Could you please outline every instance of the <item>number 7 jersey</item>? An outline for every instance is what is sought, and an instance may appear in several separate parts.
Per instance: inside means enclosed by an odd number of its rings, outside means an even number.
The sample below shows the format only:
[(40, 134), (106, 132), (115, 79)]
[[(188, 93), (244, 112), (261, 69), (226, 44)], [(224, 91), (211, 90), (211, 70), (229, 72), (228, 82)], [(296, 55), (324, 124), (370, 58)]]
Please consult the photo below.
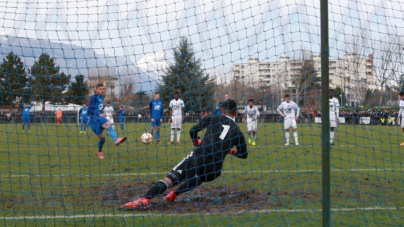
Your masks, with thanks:
[(206, 131), (202, 141), (202, 145), (195, 150), (195, 156), (204, 156), (212, 158), (218, 162), (223, 162), (230, 149), (235, 146), (237, 149), (239, 154), (243, 154), (247, 152), (247, 147), (244, 136), (240, 129), (236, 124), (232, 118), (226, 116), (218, 115), (212, 115), (200, 119), (198, 123), (192, 127), (190, 131), (190, 135), (192, 140), (196, 140), (198, 132), (206, 128)]

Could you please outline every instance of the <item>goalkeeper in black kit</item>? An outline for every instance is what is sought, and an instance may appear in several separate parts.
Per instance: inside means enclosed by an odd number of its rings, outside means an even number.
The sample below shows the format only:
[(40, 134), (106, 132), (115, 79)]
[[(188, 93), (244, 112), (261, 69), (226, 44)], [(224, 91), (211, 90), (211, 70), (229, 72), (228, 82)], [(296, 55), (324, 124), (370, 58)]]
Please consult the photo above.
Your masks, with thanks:
[[(237, 113), (237, 103), (233, 100), (229, 99), (220, 104), (222, 115), (213, 115), (200, 119), (198, 123), (191, 128), (190, 133), (195, 149), (173, 168), (171, 172), (163, 179), (159, 181), (153, 186), (140, 198), (124, 204), (119, 208), (122, 210), (133, 210), (146, 208), (150, 202), (152, 198), (160, 195), (169, 188), (180, 184), (178, 188), (172, 191), (166, 196), (165, 200), (175, 202), (178, 195), (194, 189), (198, 187), (204, 182), (209, 182), (215, 180), (221, 173), (223, 163), (227, 154), (231, 154), (239, 158), (245, 159), (248, 157), (247, 146), (244, 136), (235, 122), (235, 118)], [(202, 140), (198, 140), (198, 132), (206, 128), (205, 135)]]

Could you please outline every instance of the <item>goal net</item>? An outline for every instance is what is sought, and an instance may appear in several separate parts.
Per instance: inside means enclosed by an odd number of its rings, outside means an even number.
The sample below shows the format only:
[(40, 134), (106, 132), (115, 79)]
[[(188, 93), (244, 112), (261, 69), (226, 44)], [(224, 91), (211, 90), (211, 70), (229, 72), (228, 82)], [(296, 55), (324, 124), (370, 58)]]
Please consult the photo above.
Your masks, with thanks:
[[(322, 121), (321, 96), (330, 96), (331, 174), (331, 224), (337, 226), (397, 226), (402, 224), (404, 203), (403, 185), (403, 149), (404, 136), (402, 116), (404, 109), (403, 80), (403, 2), (377, 0), (329, 1), (329, 66), (330, 94), (321, 94), (321, 68), (320, 1), (295, 0), (279, 1), (187, 0), (91, 1), (55, 0), (21, 1), (0, 1), (0, 156), (0, 223), (6, 226), (39, 225), (67, 225), (196, 226), (277, 226), (320, 226), (322, 214), (322, 165), (321, 128)], [(189, 161), (195, 151), (190, 135), (191, 126), (226, 113), (219, 107), (227, 98), (237, 102), (234, 121), (243, 134), (248, 152), (247, 160), (228, 154), (222, 163), (212, 157), (215, 152), (227, 153), (226, 135), (215, 149), (208, 146), (203, 131), (197, 133), (206, 143), (200, 148), (208, 161), (201, 164), (195, 161), (186, 171), (197, 168), (185, 181), (196, 178), (203, 182), (178, 195), (175, 203), (165, 201), (167, 194), (179, 187), (159, 191), (148, 205), (131, 212), (117, 210), (124, 204), (142, 197), (182, 163)], [(140, 138), (145, 133), (152, 134), (151, 144), (146, 144)], [(127, 137), (126, 141), (116, 147), (117, 138)], [(204, 182), (207, 173), (215, 176), (211, 182)], [(225, 127), (212, 135), (220, 136)], [(99, 94), (100, 83), (106, 90)], [(183, 102), (176, 100), (175, 91)]]

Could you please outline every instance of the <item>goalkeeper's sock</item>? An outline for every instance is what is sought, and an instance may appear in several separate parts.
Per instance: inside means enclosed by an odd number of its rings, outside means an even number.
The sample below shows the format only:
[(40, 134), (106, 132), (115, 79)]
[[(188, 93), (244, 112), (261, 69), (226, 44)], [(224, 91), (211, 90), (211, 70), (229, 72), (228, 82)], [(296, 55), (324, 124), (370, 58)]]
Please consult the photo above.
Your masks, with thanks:
[(330, 134), (330, 143), (333, 143), (334, 137), (334, 131), (331, 131)]
[(28, 124), (28, 130), (30, 130), (30, 124)]
[(154, 130), (151, 130), (150, 133), (152, 136), (153, 138), (154, 134), (153, 136)]
[(182, 183), (175, 192), (178, 195), (185, 192), (192, 190), (198, 187), (202, 184), (202, 181), (198, 178), (200, 177), (194, 177)]
[(110, 135), (113, 139), (115, 142), (118, 138), (116, 131), (115, 133), (113, 126), (112, 128), (111, 126), (107, 128), (108, 131)]
[(175, 133), (175, 129), (171, 129), (171, 137), (170, 141), (173, 141), (174, 139)]
[(180, 141), (181, 130), (177, 129), (177, 141)]
[(289, 143), (289, 140), (290, 136), (289, 132), (285, 132), (286, 142)]
[(22, 130), (24, 130), (25, 126), (25, 124), (22, 125)]
[(160, 130), (157, 130), (156, 133), (156, 140), (160, 140)]
[(98, 143), (98, 152), (102, 152), (103, 144), (104, 144), (106, 140), (105, 141), (105, 137), (101, 139), (100, 140)]
[(298, 143), (298, 135), (297, 131), (294, 131), (294, 135), (295, 143)]
[(81, 124), (80, 127), (80, 134), (82, 130), (83, 132), (83, 124)]
[(168, 187), (167, 183), (163, 181), (159, 181), (149, 189), (146, 193), (144, 197), (144, 198), (151, 199), (157, 196), (162, 194)]

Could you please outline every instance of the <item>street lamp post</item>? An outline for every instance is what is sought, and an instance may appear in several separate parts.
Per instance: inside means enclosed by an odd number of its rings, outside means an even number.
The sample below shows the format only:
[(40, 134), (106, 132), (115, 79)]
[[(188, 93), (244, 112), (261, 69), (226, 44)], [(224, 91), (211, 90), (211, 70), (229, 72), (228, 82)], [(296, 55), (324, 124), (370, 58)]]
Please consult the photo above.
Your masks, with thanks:
[(241, 75), (242, 83), (242, 88), (243, 86), (242, 93), (242, 104), (245, 104), (245, 100), (246, 90), (244, 86), (244, 71), (242, 71), (242, 77)]
[(342, 102), (342, 106), (345, 107), (346, 105), (345, 101), (346, 102), (345, 94), (346, 90), (346, 76), (344, 73), (344, 87), (343, 85), (344, 89), (343, 87)]

